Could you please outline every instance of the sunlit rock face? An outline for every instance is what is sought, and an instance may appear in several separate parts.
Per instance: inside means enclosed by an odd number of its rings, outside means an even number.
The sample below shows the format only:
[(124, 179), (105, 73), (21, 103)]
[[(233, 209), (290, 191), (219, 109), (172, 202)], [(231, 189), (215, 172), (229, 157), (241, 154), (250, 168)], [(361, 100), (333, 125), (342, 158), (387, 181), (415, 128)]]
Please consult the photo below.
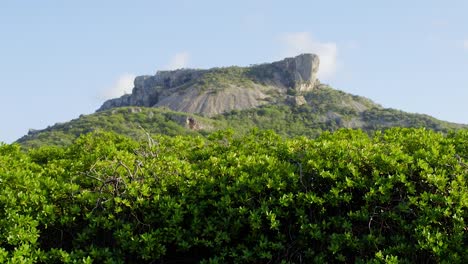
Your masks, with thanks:
[(249, 109), (265, 104), (283, 100), (287, 97), (287, 93), (292, 91), (296, 94), (304, 93), (312, 90), (318, 86), (317, 74), (319, 66), (319, 57), (314, 54), (302, 54), (295, 57), (287, 58), (277, 62), (255, 65), (248, 67), (234, 67), (214, 68), (206, 70), (194, 69), (182, 69), (171, 71), (159, 71), (154, 75), (139, 76), (135, 78), (132, 94), (125, 95), (119, 98), (109, 100), (104, 103), (98, 111), (116, 107), (129, 106), (162, 107), (167, 107), (173, 110), (210, 116), (235, 110)]

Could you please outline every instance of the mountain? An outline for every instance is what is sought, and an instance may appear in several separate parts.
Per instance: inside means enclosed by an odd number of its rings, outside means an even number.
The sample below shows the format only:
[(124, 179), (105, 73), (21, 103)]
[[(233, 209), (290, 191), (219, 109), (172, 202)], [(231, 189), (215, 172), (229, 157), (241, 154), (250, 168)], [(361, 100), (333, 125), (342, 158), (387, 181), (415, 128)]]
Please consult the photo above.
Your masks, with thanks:
[(135, 78), (132, 93), (105, 102), (94, 114), (81, 116), (66, 123), (56, 124), (43, 130), (32, 130), (25, 136), (19, 139), (18, 143), (29, 147), (47, 144), (58, 145), (68, 145), (81, 134), (100, 129), (113, 131), (136, 138), (146, 137), (147, 133), (161, 133), (171, 135), (191, 134), (196, 135), (203, 135), (215, 130), (231, 128), (238, 133), (244, 133), (254, 128), (271, 129), (284, 136), (305, 136), (314, 137), (324, 131), (335, 130), (342, 127), (362, 129), (369, 132), (394, 127), (422, 127), (445, 132), (453, 129), (466, 128), (467, 126), (438, 120), (426, 115), (408, 113), (393, 109), (385, 108), (364, 97), (348, 94), (321, 83), (317, 78), (319, 67), (319, 57), (313, 54), (303, 54), (275, 62), (243, 67), (236, 66), (207, 69), (181, 69), (173, 71), (160, 71), (152, 76), (140, 76)]
[(206, 116), (213, 116), (235, 110), (240, 110), (253, 108), (266, 104), (277, 102), (279, 98), (284, 98), (287, 93), (301, 93), (313, 90), (319, 83), (316, 77), (319, 64), (319, 57), (313, 54), (302, 54), (298, 56), (269, 64), (256, 65), (251, 67), (237, 67), (237, 66), (204, 70), (184, 69), (173, 71), (161, 71), (152, 76), (140, 76), (135, 79), (132, 94), (105, 102), (98, 111), (125, 106), (166, 107), (176, 111), (200, 114)]

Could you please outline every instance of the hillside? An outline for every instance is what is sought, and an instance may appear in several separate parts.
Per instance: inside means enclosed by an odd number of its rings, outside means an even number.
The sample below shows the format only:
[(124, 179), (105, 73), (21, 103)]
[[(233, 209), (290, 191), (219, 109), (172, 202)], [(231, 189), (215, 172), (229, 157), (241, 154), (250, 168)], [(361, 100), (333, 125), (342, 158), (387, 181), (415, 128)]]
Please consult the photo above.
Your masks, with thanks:
[(56, 124), (43, 130), (33, 131), (17, 141), (24, 146), (35, 147), (46, 145), (68, 145), (79, 135), (98, 130), (112, 131), (138, 139), (146, 138), (148, 133), (152, 134), (179, 135), (204, 135), (213, 131), (231, 128), (239, 134), (245, 134), (254, 128), (273, 130), (280, 135), (289, 137), (298, 136), (315, 137), (324, 131), (333, 131), (341, 127), (361, 129), (370, 133), (374, 131), (394, 127), (423, 127), (444, 132), (466, 126), (441, 121), (426, 115), (406, 113), (399, 110), (384, 108), (368, 99), (363, 97), (348, 94), (324, 85), (319, 85), (314, 90), (304, 93), (302, 103), (299, 106), (295, 96), (285, 97), (280, 101), (245, 110), (236, 110), (210, 117), (205, 117), (201, 115), (174, 111), (164, 107), (140, 107), (132, 106), (107, 109), (88, 115), (83, 115), (78, 118), (66, 123)]
[(364, 97), (348, 94), (321, 83), (317, 78), (319, 67), (319, 57), (313, 54), (302, 54), (292, 58), (286, 58), (280, 61), (244, 67), (235, 66), (203, 70), (199, 69), (183, 69), (172, 71), (160, 71), (152, 76), (140, 76), (135, 79), (132, 93), (105, 102), (94, 114), (81, 116), (69, 122), (54, 125), (42, 130), (33, 130), (17, 141), (24, 146), (59, 145), (69, 145), (77, 136), (96, 130), (112, 131), (138, 139), (150, 134), (183, 135), (202, 135), (213, 131), (230, 128), (240, 134), (244, 134), (254, 128), (270, 129), (283, 136), (305, 136), (314, 137), (325, 131), (333, 131), (339, 128), (350, 128), (361, 129), (367, 132), (395, 127), (422, 127), (445, 132), (453, 129), (464, 128), (468, 126), (441, 121), (426, 115), (406, 113), (398, 110), (385, 108)]

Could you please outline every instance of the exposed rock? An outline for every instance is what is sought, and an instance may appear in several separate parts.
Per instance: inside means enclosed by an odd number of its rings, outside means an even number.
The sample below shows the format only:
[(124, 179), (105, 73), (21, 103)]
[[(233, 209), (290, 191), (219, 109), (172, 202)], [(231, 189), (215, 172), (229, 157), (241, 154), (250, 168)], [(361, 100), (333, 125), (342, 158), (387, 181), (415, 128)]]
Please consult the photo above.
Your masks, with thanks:
[(129, 108), (128, 111), (130, 113), (140, 113), (142, 111), (141, 108), (137, 107), (131, 107), (133, 108)]
[(307, 102), (304, 96), (287, 96), (286, 101), (288, 104), (296, 106), (299, 106), (307, 104)]
[(285, 88), (293, 89), (300, 93), (309, 91), (315, 88), (319, 83), (317, 79), (317, 74), (319, 67), (319, 57), (314, 54), (302, 54), (292, 58), (286, 58), (283, 60), (269, 64), (265, 64), (254, 66), (252, 70), (256, 75), (264, 81), (269, 83), (273, 83), (277, 86), (281, 86)]
[(141, 76), (137, 76), (134, 81), (134, 87), (131, 94), (124, 95), (119, 98), (111, 99), (105, 102), (98, 111), (106, 110), (110, 108), (126, 106), (139, 106), (152, 107), (159, 101), (160, 97), (171, 93), (171, 88), (177, 87), (190, 82), (198, 78), (206, 72), (206, 70), (180, 69), (181, 70), (169, 71), (159, 71), (153, 76), (147, 75)]
[[(257, 107), (263, 104), (274, 102), (285, 97), (288, 90), (293, 90), (298, 94), (314, 89), (319, 83), (316, 77), (319, 65), (319, 59), (317, 55), (311, 54), (302, 54), (298, 56), (267, 64), (263, 64), (245, 68), (239, 67), (215, 68), (207, 70), (185, 69), (170, 71), (159, 71), (153, 76), (140, 76), (135, 78), (132, 93), (118, 98), (106, 101), (98, 111), (116, 107), (128, 106), (167, 107), (176, 111), (201, 114), (207, 116), (212, 116), (234, 110), (239, 110)], [(300, 105), (305, 103), (304, 98), (298, 98), (294, 104)]]
[(268, 89), (259, 85), (255, 85), (249, 89), (237, 86), (232, 86), (220, 92), (216, 93), (208, 91), (201, 91), (197, 89), (192, 89), (185, 91), (182, 93), (176, 92), (164, 98), (155, 105), (158, 107), (165, 106), (173, 110), (184, 112), (201, 114), (202, 115), (211, 116), (234, 110), (253, 108), (266, 103), (265, 99), (269, 96), (264, 92)]
[(30, 128), (28, 131), (28, 135), (32, 135), (36, 134), (42, 130), (34, 129)]
[(197, 123), (195, 119), (196, 118), (190, 117), (188, 119), (187, 117), (186, 123), (189, 129), (194, 130), (198, 130), (199, 128)]
[(180, 113), (182, 114), (170, 114), (168, 113), (164, 115), (166, 118), (175, 122), (180, 125), (185, 127), (191, 130), (197, 130), (195, 131), (202, 130), (211, 130), (213, 127), (210, 123), (199, 119), (193, 116), (189, 116), (186, 114)]
[(319, 56), (312, 54), (303, 54), (294, 58), (293, 59), (293, 70), (295, 78), (296, 90), (303, 92), (304, 91), (312, 90), (316, 84), (318, 68), (319, 68)]

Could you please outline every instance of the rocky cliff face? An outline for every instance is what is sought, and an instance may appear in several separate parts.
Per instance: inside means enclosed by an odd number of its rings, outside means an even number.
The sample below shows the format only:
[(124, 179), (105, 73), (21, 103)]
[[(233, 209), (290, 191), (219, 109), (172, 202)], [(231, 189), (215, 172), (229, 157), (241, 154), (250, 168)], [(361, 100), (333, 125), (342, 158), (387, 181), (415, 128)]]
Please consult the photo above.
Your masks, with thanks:
[(283, 86), (297, 91), (298, 92), (305, 92), (310, 91), (319, 84), (317, 78), (317, 74), (319, 67), (319, 57), (314, 54), (302, 54), (292, 58), (286, 58), (283, 60), (269, 64), (264, 64), (252, 67), (252, 71), (254, 76), (262, 78), (264, 82), (272, 82), (278, 86)]
[(171, 71), (159, 71), (153, 76), (140, 76), (135, 79), (132, 94), (127, 95), (106, 101), (98, 111), (116, 107), (129, 106), (164, 107), (177, 111), (200, 114), (210, 116), (234, 110), (239, 110), (251, 108), (276, 101), (285, 99), (288, 91), (293, 91), (298, 94), (313, 90), (319, 83), (316, 76), (319, 66), (319, 59), (317, 55), (311, 54), (302, 54), (298, 56), (271, 63), (262, 64), (249, 67), (237, 67), (215, 68), (206, 70), (186, 69)]

